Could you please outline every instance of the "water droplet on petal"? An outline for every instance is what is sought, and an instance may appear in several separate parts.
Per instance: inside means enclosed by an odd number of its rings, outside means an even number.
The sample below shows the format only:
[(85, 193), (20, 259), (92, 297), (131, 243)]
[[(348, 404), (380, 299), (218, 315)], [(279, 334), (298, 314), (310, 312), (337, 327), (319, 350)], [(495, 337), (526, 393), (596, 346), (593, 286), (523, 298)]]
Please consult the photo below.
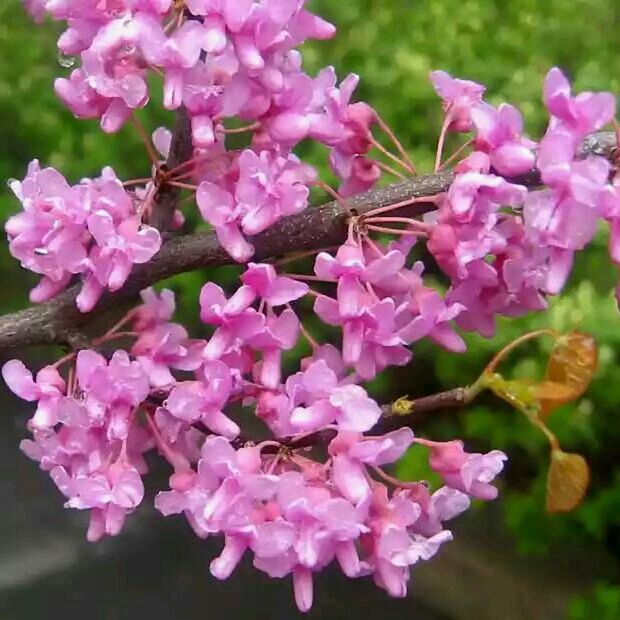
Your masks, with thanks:
[(16, 179), (14, 178), (10, 178), (8, 179), (7, 179), (6, 183), (10, 190), (12, 188), (14, 184), (20, 182)]
[(76, 57), (71, 55), (66, 54), (60, 50), (57, 57), (59, 65), (65, 68), (70, 68), (74, 66), (76, 62)]

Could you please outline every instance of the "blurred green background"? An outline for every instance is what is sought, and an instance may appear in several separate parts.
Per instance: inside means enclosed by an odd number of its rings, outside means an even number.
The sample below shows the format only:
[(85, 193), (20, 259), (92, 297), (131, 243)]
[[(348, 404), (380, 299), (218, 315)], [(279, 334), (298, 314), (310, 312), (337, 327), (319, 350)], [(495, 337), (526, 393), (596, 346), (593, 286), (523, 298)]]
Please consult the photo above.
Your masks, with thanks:
[[(620, 94), (620, 2), (616, 0), (461, 0), (382, 0), (313, 0), (309, 6), (340, 28), (334, 41), (309, 44), (304, 51), (310, 73), (332, 63), (342, 77), (353, 70), (363, 78), (356, 97), (373, 104), (407, 147), (421, 170), (429, 169), (440, 119), (438, 101), (427, 80), (429, 70), (439, 69), (486, 84), (490, 102), (509, 101), (522, 109), (530, 135), (538, 137), (546, 122), (540, 105), (541, 79), (553, 64), (565, 70), (579, 90), (605, 89)], [(549, 422), (566, 450), (584, 453), (592, 468), (592, 485), (586, 501), (571, 515), (548, 517), (544, 512), (544, 486), (548, 451), (544, 440), (525, 420), (494, 399), (485, 399), (467, 411), (443, 414), (419, 422), (423, 432), (441, 438), (460, 436), (477, 449), (503, 448), (510, 456), (500, 509), (515, 546), (524, 554), (553, 556), (557, 549), (573, 546), (602, 550), (620, 560), (620, 467), (618, 459), (620, 440), (620, 318), (611, 292), (618, 275), (607, 258), (605, 236), (604, 232), (579, 260), (569, 285), (547, 314), (514, 321), (501, 321), (495, 339), (468, 338), (468, 352), (458, 357), (424, 344), (416, 348), (413, 364), (373, 383), (376, 395), (384, 400), (407, 393), (411, 396), (469, 383), (502, 345), (526, 331), (547, 325), (561, 330), (577, 327), (594, 335), (600, 347), (600, 366), (590, 390), (581, 401), (554, 414)], [(103, 165), (112, 165), (122, 177), (143, 177), (148, 165), (143, 149), (129, 126), (115, 136), (102, 135), (96, 122), (77, 121), (60, 105), (51, 89), (54, 77), (71, 71), (60, 66), (55, 50), (56, 25), (36, 29), (15, 0), (3, 0), (0, 10), (0, 179), (21, 178), (29, 160), (37, 156), (43, 164), (57, 167), (72, 181), (97, 174)], [(566, 613), (571, 620), (620, 618), (620, 590), (611, 579), (586, 584), (591, 593), (574, 598)], [(10, 259), (5, 243), (0, 245), (0, 262), (3, 284), (0, 294), (0, 313), (27, 306), (27, 291), (33, 280)], [(206, 271), (177, 278), (173, 285), (180, 294), (181, 317), (196, 326), (195, 302), (200, 284), (213, 275)], [(509, 361), (515, 376), (541, 372), (546, 343), (535, 343), (521, 349)], [(170, 122), (170, 116), (159, 109), (155, 100), (140, 116), (149, 129)], [(426, 477), (425, 465), (413, 454), (400, 466), (402, 476)], [(0, 185), (0, 222), (18, 208), (4, 184)], [(324, 171), (325, 152), (307, 146), (304, 155)], [(222, 277), (231, 284), (235, 270), (227, 270)]]

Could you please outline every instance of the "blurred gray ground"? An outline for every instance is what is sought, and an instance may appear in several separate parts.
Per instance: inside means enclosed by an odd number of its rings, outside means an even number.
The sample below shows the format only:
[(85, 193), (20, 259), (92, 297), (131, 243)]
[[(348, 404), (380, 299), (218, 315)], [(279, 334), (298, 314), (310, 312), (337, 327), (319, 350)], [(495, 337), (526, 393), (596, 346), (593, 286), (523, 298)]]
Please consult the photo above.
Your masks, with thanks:
[[(290, 580), (271, 580), (245, 564), (226, 582), (217, 582), (208, 572), (209, 562), (218, 552), (222, 541), (199, 541), (181, 518), (162, 518), (147, 504), (131, 518), (122, 536), (93, 545), (85, 541), (84, 515), (62, 509), (62, 499), (47, 476), (19, 452), (18, 445), (24, 434), (26, 412), (17, 412), (15, 400), (0, 391), (0, 528), (0, 620), (63, 619), (126, 620), (144, 617), (153, 620), (192, 620), (224, 615), (232, 618), (281, 620), (299, 616), (294, 605)], [(407, 601), (390, 599), (367, 580), (348, 580), (336, 570), (330, 570), (316, 579), (315, 604), (310, 617), (326, 619), (363, 617), (412, 618), (419, 620), (475, 620), (562, 619), (568, 599), (586, 589), (596, 576), (610, 576), (611, 560), (568, 548), (564, 554), (540, 559), (518, 557), (510, 540), (499, 531), (498, 505), (472, 512), (455, 525), (455, 541), (444, 546), (438, 558), (415, 568)]]

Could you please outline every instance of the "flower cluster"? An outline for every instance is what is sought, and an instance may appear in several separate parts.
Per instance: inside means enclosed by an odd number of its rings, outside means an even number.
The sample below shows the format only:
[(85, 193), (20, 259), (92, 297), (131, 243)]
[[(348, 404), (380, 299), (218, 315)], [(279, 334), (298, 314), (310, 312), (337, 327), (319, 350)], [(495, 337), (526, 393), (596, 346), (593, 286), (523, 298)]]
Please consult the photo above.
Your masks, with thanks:
[[(364, 386), (389, 367), (408, 364), (414, 344), (426, 338), (454, 353), (466, 349), (457, 327), (492, 336), (497, 315), (513, 316), (546, 308), (546, 297), (563, 289), (575, 254), (591, 240), (600, 219), (611, 224), (611, 259), (620, 264), (620, 181), (613, 164), (599, 155), (581, 156), (582, 140), (614, 118), (615, 99), (607, 93), (572, 94), (567, 80), (557, 68), (547, 74), (543, 98), (551, 119), (540, 143), (525, 137), (520, 112), (510, 105), (493, 106), (484, 101), (484, 86), (436, 71), (430, 78), (443, 103), (444, 117), (437, 150), (435, 173), (453, 161), (454, 179), (447, 192), (347, 212), (347, 239), (335, 250), (316, 252), (313, 274), (287, 272), (270, 264), (252, 263), (254, 236), (307, 207), (312, 186), (326, 188), (346, 209), (348, 197), (374, 186), (383, 170), (400, 178), (416, 173), (409, 156), (381, 118), (367, 104), (350, 102), (359, 78), (351, 74), (339, 83), (330, 66), (312, 77), (303, 72), (299, 43), (333, 36), (334, 27), (306, 10), (304, 0), (25, 0), (36, 20), (47, 14), (68, 24), (58, 43), (61, 53), (80, 57), (80, 66), (56, 82), (56, 92), (77, 117), (99, 119), (104, 132), (117, 131), (148, 99), (149, 71), (163, 76), (164, 107), (188, 111), (193, 152), (171, 166), (162, 166), (149, 142), (153, 179), (121, 182), (111, 169), (71, 187), (58, 171), (32, 163), (24, 180), (9, 183), (24, 209), (5, 224), (11, 253), (28, 269), (43, 277), (30, 296), (36, 303), (52, 298), (74, 278), (83, 279), (77, 305), (82, 312), (92, 311), (104, 290), (116, 291), (124, 285), (134, 264), (149, 262), (161, 246), (160, 232), (148, 224), (162, 186), (194, 191), (196, 206), (230, 256), (245, 265), (238, 286), (229, 294), (211, 280), (202, 287), (198, 305), (209, 337), (194, 339), (172, 319), (176, 303), (171, 291), (142, 290), (142, 303), (85, 349), (67, 355), (34, 375), (17, 359), (2, 367), (3, 380), (18, 397), (37, 404), (21, 449), (48, 472), (71, 508), (90, 511), (89, 541), (119, 533), (127, 517), (145, 498), (146, 453), (155, 452), (172, 467), (168, 489), (159, 491), (154, 504), (163, 515), (183, 514), (199, 537), (223, 535), (223, 552), (211, 565), (213, 576), (225, 580), (248, 551), (256, 568), (278, 579), (291, 574), (298, 608), (307, 612), (313, 600), (313, 574), (335, 561), (349, 578), (369, 576), (392, 596), (405, 596), (410, 567), (433, 556), (452, 535), (443, 524), (468, 508), (471, 498), (493, 500), (498, 492), (492, 484), (507, 458), (502, 452), (467, 454), (461, 441), (435, 442), (415, 435), (408, 427), (385, 433), (384, 411)], [(428, 450), (429, 464), (444, 482), (434, 491), (423, 481), (400, 481), (384, 471), (408, 450)], [(327, 147), (330, 166), (341, 183), (336, 193), (293, 150), (305, 138)], [(317, 342), (300, 311), (300, 300), (308, 301), (333, 341)], [(427, 277), (418, 250), (423, 244), (444, 279), (446, 294)], [(260, 443), (243, 435), (249, 411), (270, 437)], [(442, 164), (447, 134), (470, 134), (466, 142)], [(153, 134), (153, 144), (167, 158), (172, 135), (162, 127)], [(379, 127), (395, 145), (403, 159), (387, 150), (370, 132)], [(232, 132), (247, 138), (241, 148), (229, 149), (225, 137)], [(374, 148), (405, 173), (368, 154)], [(311, 353), (301, 360), (294, 353), (309, 345)], [(175, 212), (172, 226), (179, 226), (183, 215)]]
[(137, 203), (110, 168), (104, 169), (100, 178), (83, 180), (72, 187), (59, 172), (52, 168), (41, 169), (38, 161), (34, 160), (29, 166), (27, 175), (23, 181), (10, 181), (10, 187), (23, 206), (23, 211), (8, 220), (5, 227), (9, 240), (10, 253), (26, 268), (42, 276), (41, 282), (31, 291), (31, 301), (38, 302), (48, 300), (63, 290), (76, 274), (83, 275), (83, 287), (76, 301), (81, 311), (86, 312), (92, 309), (105, 289), (115, 291), (122, 287), (129, 275), (133, 265), (147, 262), (160, 250), (161, 238), (157, 229), (143, 224)]
[(79, 55), (81, 63), (67, 78), (57, 78), (55, 85), (56, 93), (75, 115), (82, 118), (99, 118), (104, 131), (117, 132), (136, 109), (143, 107), (149, 102), (148, 73), (155, 72), (163, 76), (163, 102), (167, 109), (185, 107), (191, 117), (193, 144), (198, 149), (209, 149), (217, 143), (225, 119), (236, 117), (245, 121), (260, 123), (261, 131), (255, 140), (262, 150), (288, 150), (307, 136), (330, 147), (332, 165), (351, 191), (377, 180), (379, 170), (363, 157), (369, 148), (366, 133), (375, 116), (366, 104), (348, 104), (357, 82), (357, 76), (349, 76), (338, 89), (333, 68), (326, 68), (314, 79), (303, 71), (300, 53), (295, 48), (308, 39), (329, 39), (335, 34), (335, 27), (304, 8), (305, 1), (253, 0), (212, 0), (138, 2), (129, 0), (102, 3), (47, 0), (25, 3), (36, 19), (46, 12), (56, 20), (66, 21), (68, 27), (58, 40), (59, 51), (71, 66)]
[[(488, 337), (494, 333), (494, 320), (497, 315), (515, 316), (546, 308), (546, 295), (560, 293), (568, 277), (576, 250), (581, 250), (593, 239), (598, 220), (607, 219), (612, 227), (611, 256), (618, 263), (617, 221), (620, 210), (620, 194), (609, 161), (598, 155), (580, 156), (580, 147), (586, 135), (600, 129), (614, 118), (615, 98), (609, 93), (582, 93), (572, 97), (569, 82), (558, 68), (550, 70), (545, 80), (543, 97), (550, 116), (547, 132), (539, 143), (524, 137), (521, 114), (513, 106), (503, 104), (496, 108), (483, 101), (484, 88), (472, 82), (452, 78), (443, 71), (432, 74), (433, 85), (444, 102), (445, 116), (444, 131), (472, 132), (473, 151), (455, 166), (456, 180), (440, 202), (429, 237), (428, 248), (450, 281), (447, 300), (464, 306), (456, 321), (463, 329), (473, 329)], [(519, 175), (536, 171), (545, 187), (530, 191), (518, 182)]]
[[(128, 515), (143, 501), (147, 451), (157, 450), (171, 465), (170, 488), (157, 493), (154, 506), (165, 515), (184, 514), (198, 536), (224, 535), (224, 550), (211, 564), (211, 573), (220, 580), (229, 577), (247, 550), (254, 554), (254, 567), (277, 579), (292, 574), (296, 603), (305, 612), (313, 604), (312, 575), (335, 560), (349, 578), (372, 575), (376, 584), (393, 596), (405, 596), (410, 567), (433, 556), (452, 535), (443, 524), (469, 507), (470, 498), (493, 499), (498, 491), (489, 483), (502, 469), (505, 456), (496, 450), (485, 455), (465, 453), (461, 442), (438, 443), (416, 438), (409, 427), (378, 436), (363, 435), (379, 423), (382, 408), (363, 389), (355, 372), (349, 372), (337, 349), (326, 344), (300, 363), (302, 370), (282, 381), (280, 353), (296, 344), (301, 326), (290, 306), (278, 313), (272, 308), (283, 306), (305, 294), (307, 288), (264, 265), (251, 265), (242, 278), (244, 283), (229, 300), (217, 285), (207, 282), (201, 293), (201, 317), (216, 328), (209, 340), (190, 340), (182, 327), (170, 321), (175, 304), (171, 292), (144, 291), (142, 305), (99, 342), (134, 337), (130, 352), (118, 349), (108, 356), (86, 349), (55, 365), (45, 367), (34, 377), (19, 360), (8, 361), (1, 372), (9, 388), (22, 399), (38, 403), (29, 425), (34, 438), (22, 441), (22, 450), (48, 473), (67, 499), (65, 507), (90, 511), (89, 541), (119, 533)], [(398, 482), (381, 468), (394, 462), (416, 442), (414, 449), (429, 450), (429, 465), (442, 476), (446, 485), (432, 492), (424, 482)], [(242, 439), (233, 413), (237, 407), (255, 405), (256, 414), (273, 429), (275, 439), (256, 444)], [(304, 441), (313, 430), (324, 434), (324, 462), (313, 460), (304, 449)], [(66, 381), (58, 370), (64, 361), (73, 365)], [(269, 307), (265, 314), (250, 306), (256, 301)], [(131, 322), (132, 332), (117, 331)]]

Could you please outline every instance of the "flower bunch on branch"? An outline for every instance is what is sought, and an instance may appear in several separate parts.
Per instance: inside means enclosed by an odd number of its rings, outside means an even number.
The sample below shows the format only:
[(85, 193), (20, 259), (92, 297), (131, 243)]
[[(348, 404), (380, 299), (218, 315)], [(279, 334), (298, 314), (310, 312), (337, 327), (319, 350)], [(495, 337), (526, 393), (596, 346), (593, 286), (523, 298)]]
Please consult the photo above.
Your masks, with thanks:
[[(168, 488), (157, 493), (154, 506), (164, 515), (183, 514), (199, 537), (222, 535), (225, 547), (210, 567), (215, 578), (228, 578), (245, 553), (253, 554), (255, 568), (277, 578), (292, 575), (297, 606), (305, 612), (313, 605), (313, 575), (335, 560), (348, 577), (369, 576), (392, 596), (405, 596), (411, 565), (431, 558), (452, 535), (444, 524), (468, 508), (472, 498), (491, 500), (498, 494), (492, 483), (507, 458), (502, 452), (468, 453), (461, 441), (437, 442), (414, 435), (409, 416), (399, 416), (396, 405), (385, 410), (368, 394), (365, 385), (390, 367), (408, 364), (415, 344), (425, 338), (456, 354), (465, 351), (462, 329), (492, 337), (497, 316), (514, 317), (547, 308), (547, 297), (562, 291), (576, 254), (592, 240), (599, 222), (609, 223), (611, 261), (620, 262), (620, 186), (613, 140), (591, 137), (614, 119), (615, 99), (610, 93), (573, 93), (563, 73), (553, 68), (544, 80), (543, 99), (551, 120), (539, 142), (525, 136), (520, 111), (505, 103), (496, 108), (484, 100), (484, 86), (437, 71), (430, 78), (444, 106), (433, 174), (421, 177), (408, 152), (378, 113), (365, 103), (352, 101), (358, 78), (351, 74), (339, 82), (331, 66), (312, 77), (305, 72), (299, 47), (305, 40), (330, 38), (336, 28), (306, 9), (304, 0), (28, 0), (25, 5), (38, 20), (47, 14), (67, 25), (58, 42), (64, 65), (79, 65), (54, 85), (59, 98), (79, 118), (98, 119), (106, 133), (132, 122), (146, 150), (144, 178), (123, 180), (107, 167), (99, 177), (70, 185), (58, 171), (32, 162), (24, 179), (9, 183), (23, 209), (5, 223), (11, 254), (41, 278), (30, 297), (41, 309), (0, 318), (0, 342), (70, 342), (75, 350), (33, 375), (18, 359), (7, 362), (1, 373), (14, 394), (37, 405), (22, 450), (50, 475), (71, 508), (90, 512), (89, 541), (116, 534), (144, 498), (145, 455), (155, 451), (172, 468)], [(574, 366), (556, 362), (545, 391), (527, 392), (488, 372), (473, 388), (406, 402), (405, 412), (466, 404), (486, 386), (544, 425), (537, 413), (581, 394), (589, 379), (570, 385)], [(245, 265), (234, 292), (207, 281), (200, 292), (200, 317), (210, 336), (197, 340), (173, 319), (174, 295), (148, 286), (178, 271), (228, 260)], [(408, 449), (428, 451), (429, 463), (445, 483), (433, 491), (425, 481), (400, 481), (385, 470)], [(80, 332), (90, 313), (140, 291), (142, 301), (102, 334), (90, 339)], [(160, 79), (165, 109), (178, 110), (174, 131), (156, 127), (150, 136), (136, 116)], [(339, 185), (332, 187), (294, 152), (303, 139), (321, 143)], [(336, 334), (331, 342), (320, 342), (299, 310), (304, 302)], [(184, 211), (195, 208), (213, 229), (210, 237), (184, 234)], [(310, 352), (287, 374), (282, 357), (301, 343)], [(330, 207), (310, 208), (310, 192), (324, 192), (335, 201)], [(424, 274), (431, 261), (444, 279), (442, 288)], [(246, 436), (250, 416), (263, 426), (258, 436)], [(290, 266), (313, 255), (312, 273)], [(555, 460), (567, 460), (555, 442), (551, 446)], [(397, 183), (372, 190), (387, 175)], [(556, 495), (553, 507), (571, 508)], [(60, 315), (75, 317), (75, 331)], [(555, 491), (563, 481), (555, 465)]]

